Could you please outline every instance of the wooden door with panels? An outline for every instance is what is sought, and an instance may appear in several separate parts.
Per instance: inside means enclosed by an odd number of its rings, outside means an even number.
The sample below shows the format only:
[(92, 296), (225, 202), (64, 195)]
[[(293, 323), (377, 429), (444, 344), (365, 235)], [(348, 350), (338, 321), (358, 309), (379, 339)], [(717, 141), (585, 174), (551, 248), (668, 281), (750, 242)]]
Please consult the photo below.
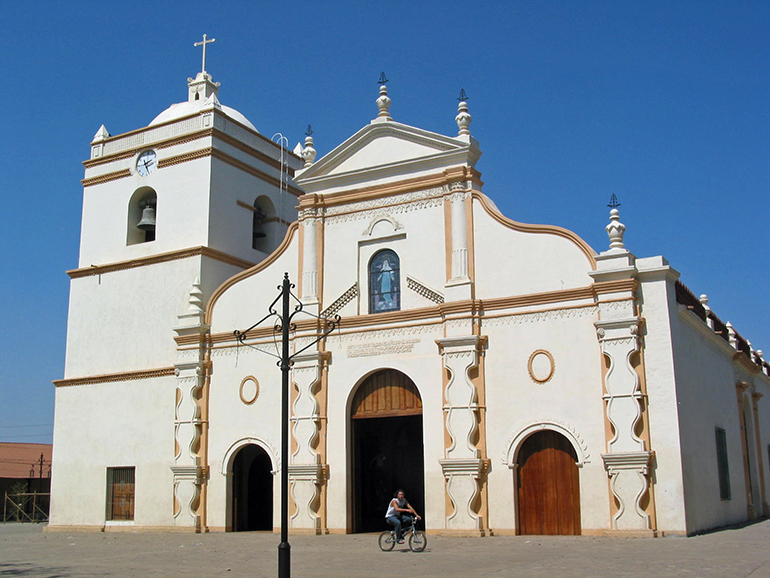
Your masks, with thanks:
[(574, 448), (564, 436), (552, 430), (544, 430), (534, 434), (525, 440), (519, 452), (517, 480), (518, 515), (518, 534), (523, 535), (581, 535), (579, 477), (577, 459)]

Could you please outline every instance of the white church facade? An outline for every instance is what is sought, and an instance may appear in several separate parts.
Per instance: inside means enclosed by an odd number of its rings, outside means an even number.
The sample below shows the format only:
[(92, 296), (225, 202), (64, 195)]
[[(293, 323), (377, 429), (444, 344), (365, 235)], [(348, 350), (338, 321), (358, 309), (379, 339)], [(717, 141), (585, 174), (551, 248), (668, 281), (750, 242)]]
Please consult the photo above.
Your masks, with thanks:
[[(80, 257), (71, 282), (65, 375), (57, 385), (50, 530), (150, 530), (211, 531), (272, 530), (279, 525), (280, 471), (289, 469), (291, 531), (318, 534), (381, 530), (388, 498), (400, 487), (424, 518), (427, 533), (473, 536), (504, 534), (682, 535), (770, 514), (770, 366), (746, 340), (685, 287), (664, 257), (637, 258), (625, 247), (618, 209), (610, 211), (609, 248), (597, 253), (573, 232), (558, 227), (518, 223), (502, 215), (485, 192), (476, 164), (482, 152), (471, 134), (467, 103), (459, 103), (457, 136), (445, 136), (393, 121), (385, 84), (381, 85), (376, 118), (319, 160), (310, 137), (292, 153), (264, 136), (240, 113), (219, 103), (218, 86), (205, 71), (188, 82), (188, 101), (171, 106), (144, 128), (112, 137), (103, 126), (95, 136), (85, 168)], [(274, 355), (280, 345), (271, 322), (235, 337), (266, 315), (286, 272), (305, 311), (319, 317), (341, 316), (338, 329), (297, 356), (291, 371), (290, 463), (281, 462), (281, 376)], [(291, 351), (301, 350), (315, 338), (323, 322), (300, 315), (291, 335)]]

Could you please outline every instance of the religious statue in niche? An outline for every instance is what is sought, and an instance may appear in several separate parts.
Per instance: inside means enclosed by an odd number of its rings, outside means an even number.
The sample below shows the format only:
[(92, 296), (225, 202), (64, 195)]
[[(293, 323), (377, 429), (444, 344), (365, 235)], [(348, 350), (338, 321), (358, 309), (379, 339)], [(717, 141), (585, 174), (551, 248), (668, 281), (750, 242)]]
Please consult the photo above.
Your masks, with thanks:
[(398, 256), (394, 251), (387, 249), (375, 254), (369, 264), (369, 273), (370, 313), (374, 313), (400, 310), (400, 277), (399, 273), (400, 267)]

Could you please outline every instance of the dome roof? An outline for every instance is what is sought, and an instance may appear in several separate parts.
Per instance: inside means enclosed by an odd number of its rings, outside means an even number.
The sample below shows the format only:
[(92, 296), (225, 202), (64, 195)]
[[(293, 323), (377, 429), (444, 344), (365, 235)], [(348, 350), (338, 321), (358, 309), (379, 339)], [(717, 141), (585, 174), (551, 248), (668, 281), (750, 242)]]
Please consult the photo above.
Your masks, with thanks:
[[(212, 104), (201, 99), (173, 104), (154, 118), (148, 125), (151, 126), (163, 123), (194, 114), (198, 113), (205, 108), (210, 108)], [(251, 122), (242, 114), (238, 111), (230, 107), (223, 105), (217, 107), (229, 117), (255, 131), (258, 132)]]

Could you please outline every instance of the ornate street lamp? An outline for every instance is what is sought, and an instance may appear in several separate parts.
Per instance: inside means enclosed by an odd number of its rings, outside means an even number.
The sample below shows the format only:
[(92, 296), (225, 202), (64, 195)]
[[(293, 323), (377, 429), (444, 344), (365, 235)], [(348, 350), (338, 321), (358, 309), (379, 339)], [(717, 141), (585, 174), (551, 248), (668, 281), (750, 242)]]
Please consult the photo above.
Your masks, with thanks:
[[(273, 328), (274, 336), (281, 332), (282, 340), (282, 350), (280, 355), (260, 350), (279, 359), (278, 364), (282, 373), (281, 476), (281, 542), (278, 547), (278, 560), (279, 578), (290, 578), (290, 545), (288, 541), (288, 473), (289, 451), (289, 371), (293, 363), (293, 358), (317, 343), (339, 326), (341, 319), (339, 314), (330, 319), (320, 317), (304, 311), (302, 303), (291, 291), (295, 286), (290, 282), (288, 273), (285, 273), (282, 285), (278, 287), (280, 293), (268, 308), (269, 313), (259, 321), (244, 331), (233, 331), (238, 343), (245, 344), (248, 333), (269, 319), (275, 317)], [(292, 319), (300, 313), (324, 322), (324, 326), (315, 339), (291, 355), (289, 350), (290, 332), (297, 329)], [(282, 299), (282, 311), (280, 315), (274, 306)], [(296, 303), (292, 312), (290, 311), (292, 298)]]

